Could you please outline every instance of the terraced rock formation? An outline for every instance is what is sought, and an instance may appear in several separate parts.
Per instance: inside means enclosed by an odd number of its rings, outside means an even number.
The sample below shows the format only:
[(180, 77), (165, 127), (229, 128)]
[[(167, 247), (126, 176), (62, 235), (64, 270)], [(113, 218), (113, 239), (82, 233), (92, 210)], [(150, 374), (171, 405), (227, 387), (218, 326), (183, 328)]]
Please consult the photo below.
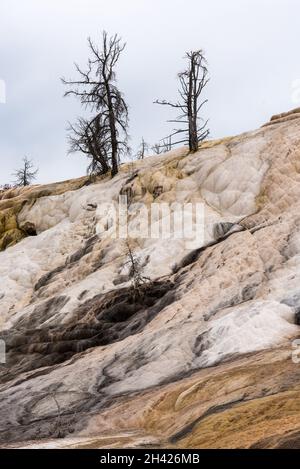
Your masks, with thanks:
[[(123, 166), (115, 179), (104, 178), (91, 184), (87, 178), (49, 185), (15, 190), (2, 194), (0, 202), (0, 337), (6, 344), (6, 363), (0, 366), (0, 439), (2, 447), (98, 447), (259, 448), (300, 447), (300, 365), (295, 341), (300, 338), (300, 111), (296, 110), (274, 118), (258, 130), (222, 140), (204, 143), (196, 154), (188, 155), (185, 148)], [(166, 217), (163, 207), (167, 205), (175, 215), (179, 204), (202, 204), (204, 211), (204, 236), (193, 240), (175, 236), (171, 239), (133, 236), (139, 227), (142, 209), (151, 208), (153, 203), (162, 208), (152, 224), (164, 223)], [(110, 206), (118, 207), (120, 194), (126, 197), (133, 251), (146, 279), (137, 298), (133, 289), (126, 239), (114, 236), (115, 225)], [(125, 228), (124, 219), (117, 219), (118, 230)]]

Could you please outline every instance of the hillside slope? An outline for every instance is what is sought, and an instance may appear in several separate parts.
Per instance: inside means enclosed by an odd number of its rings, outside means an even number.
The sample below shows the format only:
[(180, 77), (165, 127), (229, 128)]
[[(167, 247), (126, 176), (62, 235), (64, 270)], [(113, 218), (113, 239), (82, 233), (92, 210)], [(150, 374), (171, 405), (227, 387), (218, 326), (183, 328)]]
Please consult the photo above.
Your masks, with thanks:
[[(293, 357), (292, 342), (300, 336), (300, 110), (272, 117), (271, 122), (258, 130), (222, 140), (203, 144), (196, 154), (188, 155), (185, 148), (123, 166), (115, 179), (103, 178), (91, 184), (87, 178), (49, 185), (9, 191), (0, 195), (0, 337), (6, 343), (7, 363), (0, 365), (0, 439), (2, 446), (24, 447), (160, 447), (199, 448), (300, 447), (300, 366)], [(203, 237), (189, 239), (178, 236), (162, 239), (133, 236), (131, 247), (143, 268), (143, 275), (149, 279), (142, 288), (142, 295), (133, 299), (126, 239), (113, 236), (114, 226), (110, 203), (117, 208), (120, 194), (127, 197), (131, 234), (140, 227), (141, 209), (158, 204), (175, 212), (180, 204), (202, 204), (204, 211)], [(154, 226), (165, 216), (163, 211), (154, 220)], [(117, 229), (124, 228), (120, 218)]]

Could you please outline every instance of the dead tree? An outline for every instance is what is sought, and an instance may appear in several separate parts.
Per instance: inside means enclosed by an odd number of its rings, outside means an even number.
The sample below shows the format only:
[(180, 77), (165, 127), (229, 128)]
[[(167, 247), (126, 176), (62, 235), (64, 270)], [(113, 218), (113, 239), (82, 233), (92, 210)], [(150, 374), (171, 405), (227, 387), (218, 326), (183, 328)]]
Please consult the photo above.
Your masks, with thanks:
[(126, 264), (129, 264), (129, 275), (131, 282), (133, 297), (134, 301), (142, 297), (143, 289), (144, 285), (150, 282), (150, 278), (144, 276), (143, 274), (144, 266), (141, 261), (134, 253), (131, 244), (128, 239), (126, 242), (127, 259)]
[(13, 186), (10, 184), (6, 183), (6, 184), (0, 186), (0, 192), (4, 192), (9, 190), (12, 189)]
[(168, 137), (162, 140), (162, 143), (157, 143), (152, 146), (152, 150), (154, 154), (159, 154), (164, 153), (170, 151), (172, 147), (172, 143), (171, 136)]
[(151, 148), (154, 154), (158, 155), (162, 153), (163, 152), (160, 144), (159, 143), (155, 143), (152, 147), (153, 148)]
[(31, 184), (36, 178), (37, 172), (38, 174), (38, 169), (34, 169), (34, 165), (32, 161), (30, 160), (25, 156), (23, 159), (23, 167), (16, 171), (13, 175), (16, 178), (14, 184), (17, 186), (27, 186)]
[(62, 426), (61, 409), (60, 405), (55, 393), (52, 393), (51, 395), (54, 401), (57, 408), (57, 420), (55, 426), (54, 436), (57, 438), (63, 438)]
[(91, 161), (87, 169), (87, 173), (90, 175), (106, 174), (110, 168), (110, 163), (108, 158), (109, 150), (109, 138), (107, 133), (108, 131), (107, 126), (101, 121), (101, 115), (97, 115), (95, 118), (89, 121), (80, 117), (75, 125), (70, 124), (69, 129), (70, 132), (69, 137), (69, 153), (82, 152)]
[[(174, 131), (170, 136), (185, 134), (185, 136), (172, 144), (173, 145), (181, 143), (188, 143), (190, 151), (194, 152), (198, 150), (198, 144), (209, 136), (209, 131), (207, 125), (208, 121), (203, 120), (199, 115), (201, 109), (206, 103), (208, 99), (201, 101), (201, 95), (209, 80), (208, 76), (207, 63), (202, 50), (187, 52), (186, 57), (189, 63), (188, 67), (185, 71), (178, 74), (180, 85), (179, 93), (181, 98), (178, 102), (172, 103), (164, 100), (160, 101), (155, 101), (156, 104), (167, 105), (180, 111), (180, 115), (173, 120), (168, 121), (175, 123), (185, 124), (185, 128), (181, 128)], [(201, 123), (199, 126), (199, 120)]]
[(166, 137), (168, 138), (163, 139), (162, 143), (163, 151), (166, 152), (170, 151), (172, 148), (172, 137), (170, 136)]
[(106, 141), (108, 154), (107, 159), (111, 167), (111, 172), (113, 177), (117, 173), (122, 154), (128, 151), (128, 136), (127, 132), (128, 128), (128, 108), (122, 94), (116, 84), (116, 77), (115, 68), (125, 45), (121, 43), (121, 39), (116, 35), (109, 37), (105, 31), (103, 32), (101, 48), (95, 45), (89, 37), (88, 43), (91, 55), (88, 61), (87, 70), (83, 71), (76, 63), (75, 66), (79, 76), (78, 80), (67, 80), (63, 78), (62, 82), (70, 88), (65, 92), (64, 96), (76, 96), (84, 107), (96, 113), (103, 127), (104, 137)]
[(149, 149), (149, 146), (145, 141), (143, 137), (137, 153), (136, 156), (137, 159), (140, 160), (144, 159), (146, 153)]

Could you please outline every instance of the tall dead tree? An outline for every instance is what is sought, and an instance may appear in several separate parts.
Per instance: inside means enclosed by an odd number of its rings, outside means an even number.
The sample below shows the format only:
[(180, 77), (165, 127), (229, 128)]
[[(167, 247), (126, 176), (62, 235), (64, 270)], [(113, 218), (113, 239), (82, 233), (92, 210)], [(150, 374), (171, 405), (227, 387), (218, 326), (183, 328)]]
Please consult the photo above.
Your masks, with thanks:
[(106, 143), (107, 158), (108, 164), (111, 168), (112, 177), (118, 172), (118, 167), (122, 154), (128, 151), (128, 146), (127, 142), (128, 136), (127, 132), (128, 128), (128, 108), (122, 94), (117, 86), (115, 69), (121, 54), (125, 47), (120, 38), (116, 35), (109, 37), (104, 30), (102, 37), (101, 48), (94, 44), (89, 37), (88, 43), (91, 55), (88, 61), (87, 70), (83, 71), (76, 63), (75, 66), (79, 76), (79, 80), (70, 80), (62, 79), (63, 84), (69, 87), (69, 90), (65, 92), (64, 96), (68, 96), (72, 95), (78, 98), (84, 107), (96, 113), (98, 120), (101, 124), (101, 134)]
[(32, 161), (27, 158), (27, 156), (26, 155), (23, 159), (23, 166), (12, 175), (16, 178), (14, 182), (16, 186), (27, 186), (31, 184), (36, 178), (37, 172), (38, 174), (38, 169), (34, 169), (34, 165)]
[(180, 111), (180, 115), (174, 120), (170, 120), (169, 122), (184, 124), (187, 126), (174, 131), (170, 136), (185, 134), (185, 136), (172, 144), (173, 145), (181, 143), (188, 143), (191, 152), (197, 151), (199, 142), (203, 141), (209, 134), (207, 127), (208, 121), (201, 118), (199, 114), (201, 109), (207, 101), (207, 99), (201, 101), (201, 95), (209, 80), (208, 75), (207, 63), (202, 50), (192, 51), (187, 53), (185, 58), (188, 60), (188, 68), (184, 71), (178, 74), (180, 85), (179, 93), (181, 98), (178, 102), (172, 103), (165, 100), (160, 101), (156, 99), (155, 104), (167, 105)]

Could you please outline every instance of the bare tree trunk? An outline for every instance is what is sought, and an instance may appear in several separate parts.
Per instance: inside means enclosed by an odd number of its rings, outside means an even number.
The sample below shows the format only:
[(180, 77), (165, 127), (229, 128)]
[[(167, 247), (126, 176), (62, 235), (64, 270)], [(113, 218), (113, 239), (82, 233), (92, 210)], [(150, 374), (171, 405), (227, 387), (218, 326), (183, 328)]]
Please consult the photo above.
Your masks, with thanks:
[(25, 186), (23, 187), (30, 185), (32, 181), (36, 179), (36, 176), (38, 172), (38, 169), (34, 170), (34, 166), (31, 160), (30, 160), (25, 156), (23, 159), (23, 167), (19, 170), (14, 173), (14, 175), (16, 178), (15, 184), (18, 186)]
[(118, 142), (117, 137), (116, 126), (115, 124), (116, 122), (114, 114), (111, 96), (109, 85), (106, 85), (109, 114), (109, 123), (111, 139), (111, 162), (112, 168), (111, 173), (112, 177), (116, 175), (118, 172)]
[(203, 101), (199, 105), (198, 101), (201, 96), (202, 92), (209, 80), (207, 77), (208, 73), (206, 66), (206, 61), (202, 51), (200, 50), (187, 53), (186, 57), (189, 61), (189, 65), (188, 69), (178, 75), (181, 87), (179, 93), (181, 97), (181, 101), (172, 103), (165, 100), (161, 101), (157, 100), (155, 103), (169, 106), (178, 110), (180, 114), (176, 119), (168, 122), (184, 123), (188, 128), (175, 130), (170, 136), (185, 134), (185, 137), (181, 138), (177, 141), (170, 144), (171, 146), (181, 143), (188, 143), (190, 152), (195, 152), (198, 150), (199, 142), (203, 141), (209, 134), (209, 130), (206, 129), (207, 121), (200, 127), (197, 121), (202, 120), (199, 116), (199, 112), (202, 107), (208, 100)]
[[(83, 106), (97, 112), (96, 116), (89, 123), (80, 118), (78, 128), (70, 126), (74, 135), (70, 138), (71, 151), (81, 151), (92, 158), (92, 170), (100, 162), (103, 172), (107, 172), (108, 168), (112, 170), (110, 175), (115, 176), (118, 172), (118, 168), (122, 154), (129, 152), (127, 131), (128, 127), (128, 109), (125, 101), (116, 83), (115, 67), (125, 46), (116, 34), (109, 38), (104, 30), (102, 38), (102, 48), (98, 48), (89, 37), (88, 44), (93, 56), (88, 62), (88, 68), (85, 73), (76, 64), (76, 69), (81, 78), (75, 81), (62, 79), (63, 83), (72, 88), (65, 92), (65, 96), (73, 95), (80, 99)], [(97, 119), (99, 120), (98, 135), (95, 131), (97, 127)], [(93, 152), (89, 149), (93, 146)]]
[(198, 149), (198, 143), (197, 120), (197, 82), (196, 69), (195, 58), (192, 54), (191, 61), (191, 68), (189, 77), (190, 83), (191, 110), (191, 122), (190, 129), (191, 127), (190, 134), (191, 132), (190, 141), (190, 150), (195, 153)]

